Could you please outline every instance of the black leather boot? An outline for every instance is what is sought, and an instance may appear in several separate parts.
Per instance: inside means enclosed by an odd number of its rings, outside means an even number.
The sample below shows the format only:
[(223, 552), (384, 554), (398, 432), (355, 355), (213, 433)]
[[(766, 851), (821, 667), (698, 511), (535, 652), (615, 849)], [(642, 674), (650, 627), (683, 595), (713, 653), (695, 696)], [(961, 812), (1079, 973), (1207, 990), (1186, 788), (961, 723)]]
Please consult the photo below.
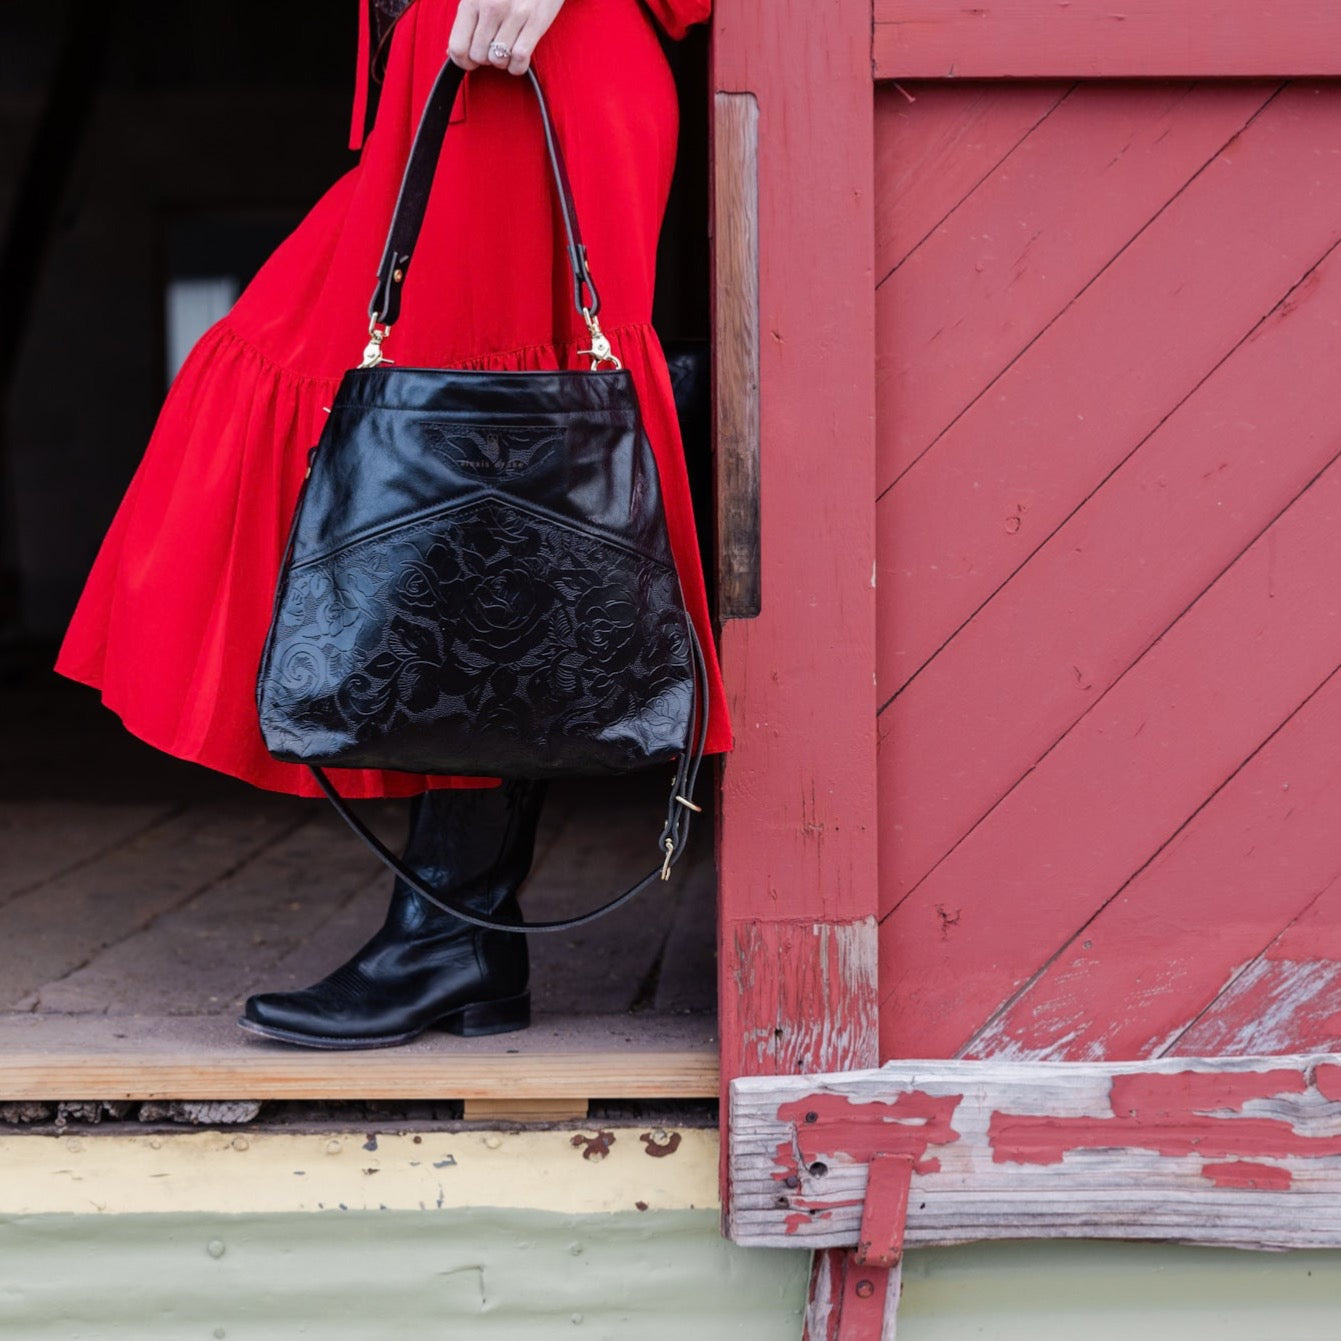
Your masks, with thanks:
[[(529, 963), (525, 936), (474, 928), (428, 903), (397, 878), (384, 926), (345, 964), (311, 987), (292, 992), (258, 994), (249, 998), (239, 1024), (248, 1031), (285, 1042), (326, 1049), (389, 1047), (409, 1040), (433, 1025), (465, 1037), (521, 1030), (530, 1024)], [(434, 790), (414, 798), (404, 862), (445, 900), (478, 915), (506, 922), (523, 922), (515, 894), (531, 868), (537, 824), (547, 786), (544, 782), (507, 780), (499, 788)]]

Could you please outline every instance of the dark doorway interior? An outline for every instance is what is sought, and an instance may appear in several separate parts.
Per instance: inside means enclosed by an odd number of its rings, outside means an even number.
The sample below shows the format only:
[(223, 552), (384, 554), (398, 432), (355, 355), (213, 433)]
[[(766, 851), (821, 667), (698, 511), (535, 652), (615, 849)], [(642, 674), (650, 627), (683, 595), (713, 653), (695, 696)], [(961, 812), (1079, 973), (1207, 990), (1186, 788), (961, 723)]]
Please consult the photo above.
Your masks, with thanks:
[[(123, 6), (66, 2), (5, 8), (0, 17), (0, 237), (12, 274), (23, 272), (22, 324), (5, 388), (0, 449), (0, 705), (7, 748), (0, 797), (0, 1013), (230, 1017), (247, 991), (309, 979), (340, 961), (380, 919), (385, 881), (319, 804), (272, 796), (158, 754), (129, 736), (89, 691), (61, 682), (48, 670), (61, 631), (109, 520), (149, 436), (169, 375), (184, 351), (353, 156), (345, 148), (355, 44), (355, 7), (318, 0), (282, 5), (189, 6), (150, 0)], [(535, 994), (542, 1011), (706, 1015), (714, 1008), (712, 824), (705, 816), (691, 864), (669, 888), (600, 924), (534, 944)], [(536, 917), (556, 916), (595, 903), (652, 865), (665, 778), (622, 784), (580, 783), (555, 787), (527, 904)], [(668, 339), (701, 338), (708, 328), (706, 35), (700, 34), (671, 51), (684, 104), (681, 164), (663, 243), (657, 324)], [(404, 821), (397, 802), (367, 807), (389, 835)], [(708, 460), (693, 459), (700, 497), (707, 498)], [(60, 161), (34, 164), (41, 145), (60, 147)]]

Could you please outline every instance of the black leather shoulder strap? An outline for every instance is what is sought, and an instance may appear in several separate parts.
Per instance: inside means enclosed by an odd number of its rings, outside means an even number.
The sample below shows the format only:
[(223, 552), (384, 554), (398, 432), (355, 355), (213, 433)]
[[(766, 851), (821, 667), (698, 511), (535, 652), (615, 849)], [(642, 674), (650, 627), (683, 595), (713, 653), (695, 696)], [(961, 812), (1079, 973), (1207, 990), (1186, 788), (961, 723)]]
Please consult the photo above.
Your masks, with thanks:
[[(467, 72), (448, 59), (439, 73), (420, 119), (398, 195), (369, 310), (372, 321), (390, 327), (399, 317), (402, 289), (421, 230), (451, 112)], [(599, 310), (599, 298), (589, 272), (566, 167), (554, 130), (543, 91), (533, 68), (526, 74), (539, 106), (552, 174), (566, 233), (566, 248), (574, 282), (574, 300), (578, 310), (594, 317)], [(513, 77), (489, 70), (485, 77)]]

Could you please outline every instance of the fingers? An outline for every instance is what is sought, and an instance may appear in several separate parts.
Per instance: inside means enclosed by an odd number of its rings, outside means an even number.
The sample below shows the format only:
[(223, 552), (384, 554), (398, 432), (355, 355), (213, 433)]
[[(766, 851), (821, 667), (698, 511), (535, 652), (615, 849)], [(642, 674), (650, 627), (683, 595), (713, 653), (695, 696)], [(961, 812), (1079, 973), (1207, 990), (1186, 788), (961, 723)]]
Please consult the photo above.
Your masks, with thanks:
[(449, 39), (448, 55), (455, 64), (467, 70), (475, 69), (481, 62), (472, 58), (471, 49), (476, 28), (480, 20), (478, 0), (461, 0)]
[(477, 64), (492, 64), (489, 55), (489, 46), (497, 40), (509, 45), (506, 38), (499, 36), (502, 29), (516, 22), (518, 29), (517, 11), (529, 8), (520, 0), (475, 0), (478, 16), (469, 51), (472, 60)]
[(514, 5), (511, 11), (502, 21), (495, 35), (488, 45), (499, 44), (509, 49), (509, 57), (502, 60), (495, 60), (490, 56), (489, 63), (500, 69), (507, 69), (510, 73), (519, 74), (524, 72), (525, 66), (520, 69), (516, 68), (518, 45), (522, 32), (527, 23), (527, 16), (523, 13), (516, 13), (518, 7)]
[[(461, 0), (449, 41), (448, 54), (455, 63), (468, 70), (484, 65), (506, 70), (513, 75), (524, 75), (529, 68), (536, 45), (552, 23), (564, 0)], [(490, 59), (489, 48), (494, 42), (509, 48), (509, 56), (500, 62)]]
[(543, 18), (539, 15), (533, 15), (521, 26), (517, 35), (511, 43), (511, 55), (507, 68), (512, 75), (519, 76), (525, 74), (529, 68), (532, 54), (539, 39), (547, 29), (553, 17)]

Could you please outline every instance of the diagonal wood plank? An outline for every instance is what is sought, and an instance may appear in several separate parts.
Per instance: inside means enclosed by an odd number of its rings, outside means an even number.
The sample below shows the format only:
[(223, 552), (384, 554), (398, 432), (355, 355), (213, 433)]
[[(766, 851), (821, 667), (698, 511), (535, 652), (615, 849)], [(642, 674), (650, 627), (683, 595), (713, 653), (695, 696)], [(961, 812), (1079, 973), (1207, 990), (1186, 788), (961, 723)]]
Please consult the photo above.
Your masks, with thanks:
[(0, 910), (0, 1006), (10, 1008), (46, 983), (72, 972), (101, 952), (223, 878), (297, 825), (311, 811), (301, 802), (274, 796), (195, 806), (123, 844), (99, 860), (16, 898)]
[[(878, 504), (878, 673), (881, 699), (886, 702), (969, 619), (1129, 452), (1163, 420), (1341, 235), (1341, 155), (1317, 153), (1320, 139), (1341, 139), (1341, 90), (1291, 86), (1152, 223)], [(1291, 217), (1288, 235), (1277, 227), (1282, 210)]]
[(882, 853), (882, 904), (886, 910), (902, 898), (1125, 670), (1334, 455), (1341, 414), (1331, 398), (1302, 393), (1311, 369), (1341, 363), (1341, 251), (1335, 248), (1214, 373), (1127, 458), (883, 712), (879, 725), (882, 823), (899, 838)]
[(892, 409), (878, 420), (877, 487), (887, 489), (965, 409), (1268, 101), (1275, 87), (1250, 84), (1103, 85), (1078, 89), (1058, 105), (877, 289), (877, 402)]
[(1011, 154), (1018, 144), (1053, 111), (1074, 85), (1059, 82), (1014, 86), (986, 83), (974, 85), (925, 81), (908, 87), (878, 84), (875, 91), (875, 233), (877, 282), (881, 281)]
[(1255, 958), (1231, 974), (1224, 991), (1178, 1036), (1165, 1055), (1190, 1057), (1203, 1047), (1206, 1055), (1243, 1056), (1256, 1052), (1269, 1054), (1293, 1050), (1295, 1040), (1341, 1049), (1341, 877), (1337, 878)]
[(992, 1010), (1024, 985), (1341, 661), (1341, 610), (1335, 598), (1335, 573), (1341, 570), (1341, 460), (1336, 460), (1039, 762), (881, 925), (884, 1055), (949, 1055), (965, 1044)]
[(1161, 1054), (1283, 926), (1299, 916), (1341, 873), (1341, 751), (1341, 671), (1336, 671), (1069, 943), (1008, 1007), (970, 1040), (962, 1055), (1027, 1060), (1123, 1060)]

